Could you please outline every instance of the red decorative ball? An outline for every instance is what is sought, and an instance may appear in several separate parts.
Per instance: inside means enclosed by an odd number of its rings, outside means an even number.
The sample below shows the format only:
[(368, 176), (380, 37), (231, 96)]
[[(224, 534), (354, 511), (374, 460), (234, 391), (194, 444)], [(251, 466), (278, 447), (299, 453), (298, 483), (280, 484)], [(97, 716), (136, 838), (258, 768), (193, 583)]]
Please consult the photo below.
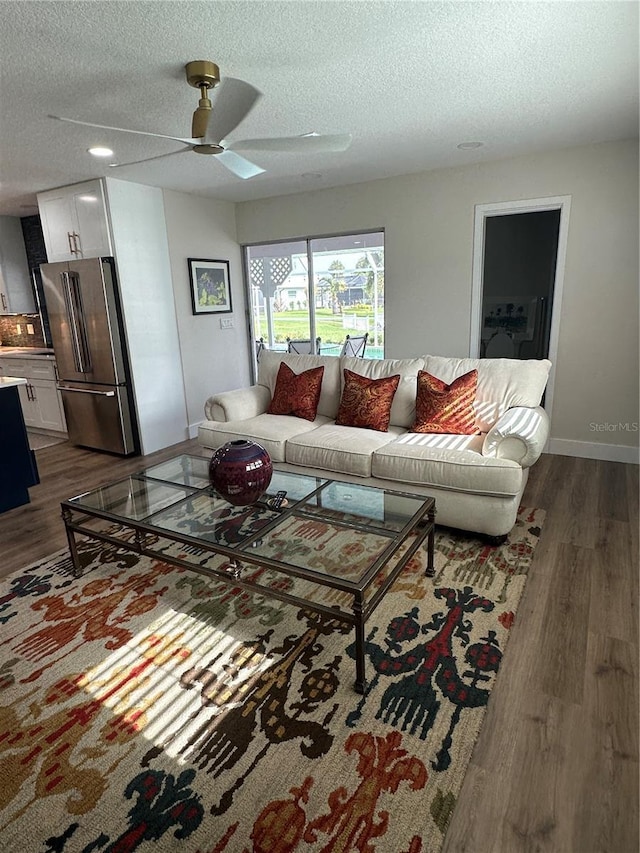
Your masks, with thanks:
[(214, 488), (223, 498), (233, 505), (242, 506), (252, 504), (265, 492), (272, 478), (273, 468), (269, 454), (260, 444), (246, 439), (239, 439), (227, 443), (215, 451), (209, 465), (209, 477)]

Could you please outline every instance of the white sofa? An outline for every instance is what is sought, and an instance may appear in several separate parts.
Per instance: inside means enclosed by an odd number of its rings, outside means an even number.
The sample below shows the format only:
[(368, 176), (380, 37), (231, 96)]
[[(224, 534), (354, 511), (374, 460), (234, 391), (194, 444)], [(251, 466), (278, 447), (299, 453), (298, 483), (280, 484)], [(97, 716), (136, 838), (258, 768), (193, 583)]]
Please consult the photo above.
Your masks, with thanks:
[[(539, 458), (548, 438), (550, 420), (540, 404), (552, 363), (546, 360), (478, 359), (431, 356), (398, 360), (288, 354), (265, 350), (261, 355), (257, 385), (212, 395), (205, 404), (206, 420), (199, 425), (198, 440), (202, 446), (213, 449), (242, 436), (263, 444), (278, 469), (304, 472), (436, 497), (437, 524), (484, 534), (498, 541), (512, 529), (531, 465)], [(479, 373), (475, 402), (476, 422), (481, 431), (478, 435), (451, 435), (412, 433), (409, 429), (414, 421), (418, 370), (425, 370), (447, 383), (476, 367)], [(388, 433), (334, 424), (341, 397), (344, 368), (374, 379), (400, 374), (401, 378), (393, 403)], [(321, 396), (314, 422), (287, 415), (267, 414), (280, 363), (284, 361), (296, 373), (324, 364)]]

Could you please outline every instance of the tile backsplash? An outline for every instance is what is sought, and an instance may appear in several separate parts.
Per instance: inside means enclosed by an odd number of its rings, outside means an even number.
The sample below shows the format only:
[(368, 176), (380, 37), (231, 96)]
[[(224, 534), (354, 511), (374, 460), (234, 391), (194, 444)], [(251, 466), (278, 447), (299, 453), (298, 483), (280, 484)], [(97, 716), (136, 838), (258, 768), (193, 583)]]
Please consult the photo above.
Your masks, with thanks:
[[(42, 348), (46, 346), (44, 338), (40, 316), (36, 314), (17, 314), (9, 316), (0, 316), (0, 343), (6, 346), (35, 347)], [(26, 326), (33, 326), (33, 334), (29, 334)]]

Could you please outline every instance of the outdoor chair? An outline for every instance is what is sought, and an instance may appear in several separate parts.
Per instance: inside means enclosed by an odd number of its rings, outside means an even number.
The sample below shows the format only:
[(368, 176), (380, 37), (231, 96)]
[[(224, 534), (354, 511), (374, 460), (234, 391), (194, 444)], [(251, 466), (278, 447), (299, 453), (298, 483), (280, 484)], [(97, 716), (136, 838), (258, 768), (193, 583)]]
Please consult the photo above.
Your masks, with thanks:
[(259, 362), (260, 360), (260, 356), (263, 350), (268, 348), (265, 343), (263, 337), (261, 337), (255, 341), (256, 355), (256, 361)]
[(364, 357), (365, 350), (368, 338), (368, 332), (361, 336), (351, 336), (347, 334), (340, 355), (343, 356)]
[(321, 337), (317, 337), (314, 342), (310, 339), (293, 339), (287, 338), (287, 353), (306, 354), (320, 354)]

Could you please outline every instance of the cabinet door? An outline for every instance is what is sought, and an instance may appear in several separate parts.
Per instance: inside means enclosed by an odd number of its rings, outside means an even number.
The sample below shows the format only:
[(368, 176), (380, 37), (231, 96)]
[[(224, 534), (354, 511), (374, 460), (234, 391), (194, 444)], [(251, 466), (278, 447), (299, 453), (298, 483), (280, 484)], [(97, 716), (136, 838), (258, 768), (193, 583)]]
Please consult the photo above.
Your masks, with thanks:
[(31, 425), (50, 430), (67, 431), (59, 393), (56, 388), (55, 381), (32, 379), (30, 385), (32, 400), (32, 406), (35, 410), (33, 416), (35, 422)]
[(30, 275), (22, 230), (19, 217), (9, 216), (0, 216), (0, 313), (31, 313), (35, 311), (35, 303), (33, 285)]
[(78, 256), (73, 253), (73, 233), (75, 229), (75, 224), (72, 198), (65, 189), (38, 195), (38, 203), (48, 259), (49, 263), (74, 259)]
[(22, 408), (25, 425), (28, 427), (40, 427), (40, 420), (38, 410), (33, 398), (30, 385), (19, 385), (18, 391)]
[(96, 182), (90, 186), (85, 186), (82, 190), (74, 192), (73, 199), (77, 228), (72, 240), (81, 253), (75, 257), (89, 258), (105, 256), (110, 256), (111, 252), (108, 233), (106, 213), (102, 191), (100, 184)]

